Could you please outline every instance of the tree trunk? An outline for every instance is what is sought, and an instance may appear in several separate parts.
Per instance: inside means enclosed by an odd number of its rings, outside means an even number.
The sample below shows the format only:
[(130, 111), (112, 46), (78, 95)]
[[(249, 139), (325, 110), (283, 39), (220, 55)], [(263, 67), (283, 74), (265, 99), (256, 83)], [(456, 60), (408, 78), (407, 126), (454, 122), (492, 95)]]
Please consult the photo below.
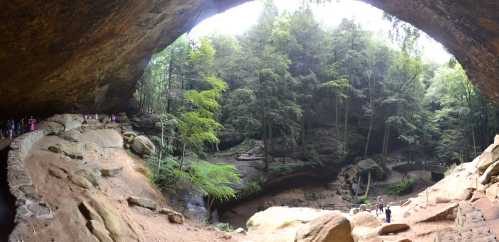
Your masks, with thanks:
[(166, 97), (167, 99), (167, 103), (166, 112), (169, 113), (171, 112), (171, 99), (170, 94), (171, 96), (171, 92), (172, 84), (171, 86), (172, 80), (173, 64), (174, 54), (173, 47), (170, 54), (170, 58), (168, 72), (168, 81)]
[(344, 138), (343, 136), (344, 144), (344, 150), (343, 150), (345, 155), (347, 154), (348, 150), (348, 129), (349, 111), (349, 103), (348, 99), (346, 100), (345, 101), (345, 110), (344, 127)]
[(374, 119), (372, 114), (371, 116), (369, 126), (368, 132), (367, 136), (366, 141), (364, 152), (364, 158), (368, 157), (367, 156), (368, 151), (369, 147), (370, 140), (373, 127), (373, 125)]
[(182, 150), (182, 154), (181, 161), (179, 167), (180, 165), (179, 169), (182, 170), (183, 168), (185, 153), (186, 148), (186, 144), (184, 142)]
[(383, 141), (382, 152), (385, 157), (388, 153), (389, 140), (390, 132), (390, 126), (387, 124), (385, 124), (385, 127)]
[(371, 183), (371, 178), (372, 180), (371, 176), (371, 172), (369, 169), (368, 174), (368, 180), (366, 190), (364, 196), (365, 197), (367, 198), (368, 196), (369, 191)]
[(339, 97), (336, 93), (335, 97), (336, 101), (335, 102), (335, 124), (336, 132), (336, 136), (337, 136), (341, 135), (339, 133), (339, 100), (340, 102)]

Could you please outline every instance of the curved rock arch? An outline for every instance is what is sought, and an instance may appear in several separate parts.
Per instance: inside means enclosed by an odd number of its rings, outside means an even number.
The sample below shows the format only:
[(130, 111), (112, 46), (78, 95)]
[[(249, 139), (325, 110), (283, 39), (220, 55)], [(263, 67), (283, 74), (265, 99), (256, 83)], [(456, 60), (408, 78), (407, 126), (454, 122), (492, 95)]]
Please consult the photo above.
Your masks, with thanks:
[[(63, 0), (15, 0), (1, 2), (0, 31), (0, 72), (3, 78), (0, 82), (0, 112), (6, 115), (33, 113), (44, 114), (67, 111), (112, 111), (125, 110), (133, 92), (135, 83), (140, 77), (151, 55), (164, 47), (204, 18), (247, 1), (241, 0), (99, 0), (90, 1), (75, 0), (69, 5)], [(494, 100), (499, 102), (499, 1), (494, 0), (362, 0), (417, 26), (442, 43), (452, 52), (463, 65), (471, 79), (483, 92)]]

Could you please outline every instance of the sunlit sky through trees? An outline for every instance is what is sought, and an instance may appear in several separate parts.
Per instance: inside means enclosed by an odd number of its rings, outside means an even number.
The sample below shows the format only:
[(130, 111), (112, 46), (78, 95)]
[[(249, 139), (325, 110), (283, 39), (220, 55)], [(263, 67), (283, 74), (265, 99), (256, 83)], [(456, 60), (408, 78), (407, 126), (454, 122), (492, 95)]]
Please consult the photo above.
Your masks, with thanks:
[[(327, 27), (336, 27), (344, 18), (353, 19), (360, 24), (365, 29), (371, 31), (376, 34), (378, 38), (390, 41), (389, 36), (389, 32), (392, 28), (392, 24), (387, 20), (383, 18), (383, 11), (365, 3), (353, 0), (336, 0), (329, 3), (315, 5), (311, 5), (317, 20)], [(243, 33), (256, 23), (259, 16), (263, 8), (263, 1), (251, 1), (204, 20), (189, 33), (190, 37), (195, 39), (209, 34), (215, 32), (233, 35), (238, 35)], [(441, 64), (448, 62), (451, 56), (442, 45), (425, 34), (423, 34), (419, 40), (419, 46), (421, 46), (423, 58), (428, 61), (432, 61)], [(302, 4), (303, 0), (274, 0), (280, 11), (292, 11), (298, 8)]]

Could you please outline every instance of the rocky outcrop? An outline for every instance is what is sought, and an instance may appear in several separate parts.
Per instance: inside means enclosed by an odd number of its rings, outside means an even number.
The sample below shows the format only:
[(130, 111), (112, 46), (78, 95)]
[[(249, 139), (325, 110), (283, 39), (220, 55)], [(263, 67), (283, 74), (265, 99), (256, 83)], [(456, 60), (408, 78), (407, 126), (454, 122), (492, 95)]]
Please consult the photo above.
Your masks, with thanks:
[[(209, 1), (193, 0), (109, 1), (105, 0), (91, 1), (76, 0), (69, 4), (54, 0), (39, 1), (29, 0), (22, 4), (6, 1), (1, 6), (4, 11), (0, 19), (3, 23), (0, 50), (0, 71), (4, 74), (0, 87), (0, 112), (5, 115), (16, 113), (49, 113), (74, 110), (85, 111), (126, 109), (135, 85), (151, 55), (166, 46), (205, 17), (248, 0), (221, 0)], [(364, 0), (420, 28), (445, 45), (461, 62), (474, 82), (491, 98), (499, 101), (499, 87), (495, 79), (499, 74), (499, 21), (497, 17), (498, 2), (489, 0), (471, 3), (446, 0)]]
[[(35, 191), (31, 177), (27, 172), (24, 162), (32, 146), (50, 132), (56, 131), (60, 132), (63, 129), (57, 130), (51, 128), (50, 130), (46, 129), (42, 129), (19, 136), (10, 145), (11, 149), (8, 156), (8, 181), (11, 192), (16, 199), (16, 224), (21, 224), (30, 220), (38, 220), (49, 219), (53, 217), (53, 212), (43, 200), (39, 196)], [(19, 226), (16, 226), (10, 236), (10, 241), (17, 241), (20, 235)]]

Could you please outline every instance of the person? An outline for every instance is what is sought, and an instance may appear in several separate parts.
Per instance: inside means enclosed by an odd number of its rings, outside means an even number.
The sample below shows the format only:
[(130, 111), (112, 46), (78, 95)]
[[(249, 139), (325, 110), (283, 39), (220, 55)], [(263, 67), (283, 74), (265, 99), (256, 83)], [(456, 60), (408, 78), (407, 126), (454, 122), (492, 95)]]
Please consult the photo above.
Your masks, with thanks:
[(378, 196), (377, 199), (377, 204), (376, 213), (377, 215), (379, 210), (381, 214), (384, 212), (384, 202), (382, 197), (380, 196)]
[(34, 119), (32, 115), (28, 121), (29, 125), (29, 129), (31, 132), (36, 130), (36, 122), (37, 122), (35, 118)]
[(385, 210), (386, 223), (391, 223), (391, 210), (389, 206), (387, 206)]
[(9, 120), (7, 121), (8, 125), (9, 139), (13, 139), (14, 138), (15, 124), (14, 120)]

